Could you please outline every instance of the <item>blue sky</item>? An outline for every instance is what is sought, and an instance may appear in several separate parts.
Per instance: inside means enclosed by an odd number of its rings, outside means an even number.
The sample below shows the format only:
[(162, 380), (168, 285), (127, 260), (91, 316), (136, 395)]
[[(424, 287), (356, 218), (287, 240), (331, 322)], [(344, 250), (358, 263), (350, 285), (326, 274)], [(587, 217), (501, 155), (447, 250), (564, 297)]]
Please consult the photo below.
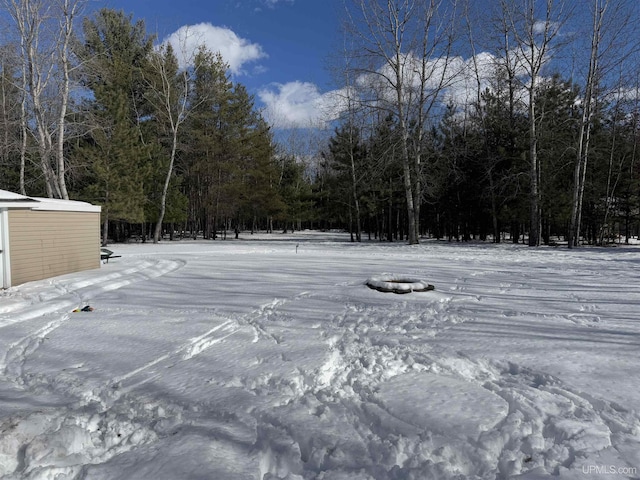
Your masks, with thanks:
[[(340, 57), (341, 47), (340, 21), (344, 17), (342, 0), (98, 0), (91, 3), (95, 9), (105, 7), (121, 10), (137, 19), (144, 19), (148, 32), (156, 35), (159, 42), (171, 41), (176, 52), (183, 50), (178, 39), (190, 38), (193, 42), (192, 48), (204, 42), (212, 52), (219, 51), (229, 64), (233, 80), (246, 86), (274, 130), (294, 127), (311, 128), (322, 126), (328, 118), (327, 112), (335, 114), (340, 107), (335, 94), (340, 85), (333, 83), (329, 65)], [(491, 32), (482, 28), (490, 15), (489, 6), (498, 4), (484, 0), (470, 2), (474, 9), (470, 18), (478, 29), (474, 36), (479, 43), (474, 63), (468, 48), (461, 48), (467, 55), (451, 58), (447, 67), (450, 83), (443, 93), (442, 101), (465, 105), (476, 97), (476, 84), (474, 68), (478, 67), (484, 83), (492, 76), (495, 56), (484, 51), (481, 45), (490, 43)], [(590, 25), (589, 18), (579, 16), (580, 8), (572, 13), (571, 24), (563, 27), (575, 40), (589, 37), (576, 33), (580, 29)], [(588, 63), (574, 56), (571, 74), (576, 76)], [(440, 78), (441, 63), (434, 57), (430, 67), (435, 73), (432, 78)], [(569, 54), (589, 50), (581, 49), (579, 41), (572, 44)], [(629, 0), (637, 11), (640, 0)], [(563, 62), (561, 54), (555, 64), (556, 68)]]
[(234, 81), (241, 83), (255, 96), (258, 105), (268, 108), (268, 120), (277, 127), (309, 126), (318, 120), (319, 108), (323, 94), (334, 88), (327, 66), (339, 38), (340, 0), (139, 0), (107, 0), (93, 4), (96, 8), (109, 7), (133, 15), (134, 19), (144, 19), (148, 32), (156, 34), (159, 40), (185, 38), (184, 32), (189, 32), (191, 38), (197, 38), (199, 43), (205, 42), (212, 51), (220, 51), (230, 65)]

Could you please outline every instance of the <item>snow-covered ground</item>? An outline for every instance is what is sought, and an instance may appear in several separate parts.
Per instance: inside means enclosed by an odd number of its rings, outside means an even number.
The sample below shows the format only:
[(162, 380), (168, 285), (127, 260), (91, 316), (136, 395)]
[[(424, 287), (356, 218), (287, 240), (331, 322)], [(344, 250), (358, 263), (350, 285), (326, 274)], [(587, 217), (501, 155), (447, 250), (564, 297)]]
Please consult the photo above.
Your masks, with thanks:
[[(503, 245), (426, 242), (418, 246), (373, 243), (351, 244), (346, 235), (304, 232), (291, 235), (273, 234), (223, 241), (184, 241), (110, 246), (120, 257), (96, 270), (30, 283), (0, 293), (0, 479), (222, 480), (544, 478), (555, 475), (564, 478), (640, 478), (640, 250), (636, 247), (564, 249)], [(433, 291), (399, 294), (379, 292), (364, 285), (368, 278), (383, 278), (419, 279), (435, 286)], [(72, 312), (89, 304), (93, 312)]]

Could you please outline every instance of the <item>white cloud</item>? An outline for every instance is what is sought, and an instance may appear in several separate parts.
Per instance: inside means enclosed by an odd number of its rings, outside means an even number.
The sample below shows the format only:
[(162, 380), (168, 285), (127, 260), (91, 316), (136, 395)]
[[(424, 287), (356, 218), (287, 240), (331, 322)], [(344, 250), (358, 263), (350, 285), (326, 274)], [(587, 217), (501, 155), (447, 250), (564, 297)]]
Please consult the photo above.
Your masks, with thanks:
[(537, 35), (541, 35), (547, 32), (549, 36), (555, 35), (559, 32), (561, 25), (560, 23), (551, 21), (552, 22), (541, 20), (539, 20), (534, 23), (533, 28), (533, 33)]
[(450, 77), (447, 82), (447, 87), (444, 91), (443, 103), (456, 105), (460, 107), (471, 104), (477, 101), (478, 90), (483, 91), (487, 88), (491, 88), (491, 82), (495, 77), (499, 62), (497, 58), (491, 54), (486, 52), (481, 52), (474, 57), (466, 60), (460, 57), (455, 57), (452, 61), (453, 68), (450, 72)]
[(539, 34), (543, 34), (546, 30), (548, 23), (544, 21), (540, 20), (539, 20), (534, 23), (533, 28), (533, 33), (539, 35)]
[(274, 8), (277, 4), (282, 3), (286, 3), (293, 4), (295, 0), (264, 0), (264, 3), (270, 8)]
[[(373, 104), (381, 102), (396, 103), (396, 93), (385, 78), (394, 76), (387, 65), (376, 72), (360, 75), (356, 80), (354, 90), (342, 89), (321, 93), (316, 85), (312, 83), (296, 81), (280, 84), (273, 84), (259, 91), (257, 96), (265, 106), (264, 116), (275, 129), (295, 128), (325, 128), (329, 122), (338, 119), (347, 111), (347, 99), (363, 95)], [(475, 58), (452, 57), (447, 61), (440, 57), (429, 61), (426, 66), (429, 77), (425, 84), (426, 94), (435, 96), (431, 99), (440, 104), (452, 104), (460, 108), (467, 106), (477, 101), (478, 87), (481, 91), (492, 88), (497, 68), (506, 61), (488, 52), (480, 52)], [(406, 101), (414, 101), (420, 84), (418, 60), (411, 53), (405, 56), (404, 78)], [(527, 70), (515, 51), (511, 53), (510, 60), (518, 78), (525, 83), (527, 78)]]
[[(295, 81), (282, 84), (273, 84), (259, 91), (257, 96), (265, 106), (264, 116), (274, 128), (282, 129), (289, 128), (323, 128), (330, 122), (339, 118), (347, 109), (347, 98), (358, 96), (355, 91), (348, 92), (346, 88), (322, 93), (314, 83)], [(471, 59), (465, 60), (460, 57), (452, 57), (445, 73), (445, 63), (443, 59), (437, 59), (430, 61), (427, 68), (431, 74), (426, 86), (428, 90), (437, 91), (440, 81), (446, 86), (440, 94), (442, 101), (463, 105), (475, 100), (477, 85), (474, 72), (477, 67), (483, 89), (489, 86), (488, 79), (493, 77), (497, 59), (488, 53), (477, 55), (475, 68)], [(378, 92), (379, 100), (395, 101), (395, 94), (381, 76), (390, 74), (387, 67), (383, 67), (375, 74), (361, 75), (356, 81), (356, 89), (375, 88)], [(415, 60), (411, 54), (406, 57), (406, 76), (407, 95), (410, 95), (411, 86), (418, 87), (419, 80), (416, 75)]]
[(248, 63), (267, 57), (261, 46), (240, 37), (233, 31), (225, 27), (215, 26), (209, 23), (201, 23), (196, 25), (184, 26), (165, 38), (162, 43), (172, 45), (181, 66), (185, 66), (191, 64), (195, 53), (200, 46), (205, 45), (211, 52), (219, 52), (228, 64), (232, 73), (236, 74), (243, 73), (243, 67)]
[[(437, 104), (451, 104), (458, 107), (463, 107), (477, 101), (478, 90), (491, 89), (499, 68), (506, 60), (487, 52), (480, 52), (474, 58), (452, 57), (448, 59), (436, 58), (428, 60), (425, 65), (424, 93), (429, 96), (428, 102), (433, 101)], [(357, 87), (365, 92), (376, 91), (374, 103), (385, 102), (393, 106), (397, 100), (396, 91), (391, 87), (395, 81), (395, 74), (388, 64), (374, 72), (361, 75), (356, 80)], [(422, 85), (419, 73), (422, 69), (421, 60), (410, 53), (403, 56), (403, 89), (406, 103), (414, 102)], [(520, 83), (525, 84), (529, 76), (526, 64), (517, 50), (511, 50), (509, 54), (509, 61)]]
[(336, 119), (342, 109), (340, 105), (342, 96), (336, 91), (321, 94), (316, 85), (308, 82), (295, 81), (284, 84), (274, 84), (259, 91), (258, 96), (265, 105), (265, 118), (276, 128), (292, 128), (299, 127), (303, 128), (324, 127), (327, 122)]
[(272, 10), (283, 4), (293, 5), (295, 2), (295, 0), (257, 0), (257, 5), (254, 9), (255, 12), (262, 12), (264, 7)]

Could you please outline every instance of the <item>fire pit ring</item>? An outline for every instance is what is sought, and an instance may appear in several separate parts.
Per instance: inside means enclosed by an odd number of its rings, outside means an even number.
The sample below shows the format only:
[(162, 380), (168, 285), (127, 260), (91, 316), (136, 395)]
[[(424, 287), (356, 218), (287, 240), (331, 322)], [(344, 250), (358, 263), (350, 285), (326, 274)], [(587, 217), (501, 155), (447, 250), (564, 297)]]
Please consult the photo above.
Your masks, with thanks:
[(436, 288), (424, 280), (393, 275), (383, 275), (371, 277), (364, 283), (370, 288), (382, 292), (389, 293), (404, 294), (414, 292), (424, 292), (433, 290)]

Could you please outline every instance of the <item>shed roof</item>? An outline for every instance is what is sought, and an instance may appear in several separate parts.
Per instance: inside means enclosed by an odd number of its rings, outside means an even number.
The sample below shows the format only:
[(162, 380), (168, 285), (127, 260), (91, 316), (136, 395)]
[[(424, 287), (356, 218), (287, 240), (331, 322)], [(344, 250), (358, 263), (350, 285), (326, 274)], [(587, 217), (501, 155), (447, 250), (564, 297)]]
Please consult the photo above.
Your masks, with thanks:
[(101, 207), (85, 202), (70, 200), (66, 200), (24, 196), (16, 193), (0, 189), (0, 208), (17, 209), (31, 209), (41, 211), (68, 211), (91, 212), (101, 212)]
[(31, 208), (37, 204), (37, 200), (19, 194), (4, 190), (0, 190), (0, 208)]

